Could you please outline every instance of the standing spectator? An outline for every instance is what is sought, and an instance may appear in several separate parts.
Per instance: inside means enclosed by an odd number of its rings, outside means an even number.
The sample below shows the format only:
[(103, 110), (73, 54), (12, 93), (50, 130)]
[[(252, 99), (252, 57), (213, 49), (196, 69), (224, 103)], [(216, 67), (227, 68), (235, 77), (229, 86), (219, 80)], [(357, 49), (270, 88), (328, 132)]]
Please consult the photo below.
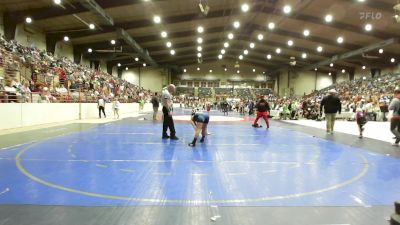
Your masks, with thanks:
[(139, 101), (139, 112), (143, 112), (145, 103), (144, 99), (141, 97), (141, 99)]
[(400, 138), (400, 88), (396, 88), (394, 91), (394, 97), (390, 105), (389, 106), (389, 110), (393, 110), (393, 115), (391, 119), (390, 128), (392, 133), (395, 135), (396, 139), (393, 145), (395, 146), (399, 146)]
[(106, 118), (105, 109), (105, 101), (103, 97), (100, 97), (98, 100), (98, 106), (99, 114), (99, 118), (101, 118), (101, 111), (103, 112), (104, 118)]
[(328, 91), (328, 96), (325, 96), (321, 102), (320, 109), (320, 113), (322, 117), (323, 108), (324, 109), (326, 121), (327, 121), (327, 126), (326, 124), (327, 129), (327, 133), (333, 134), (335, 120), (336, 118), (336, 114), (338, 111), (340, 115), (341, 113), (341, 104), (340, 100), (336, 95), (337, 93), (335, 89), (332, 89)]
[(114, 119), (117, 114), (117, 119), (119, 119), (119, 111), (120, 103), (118, 99), (117, 98), (117, 97), (113, 99), (113, 103), (112, 104), (114, 105), (112, 105), (114, 113)]
[(153, 97), (152, 96), (151, 102), (153, 106), (153, 120), (157, 120), (157, 116), (159, 108), (159, 103), (158, 94), (156, 91)]
[[(173, 108), (173, 98), (172, 93), (174, 93), (176, 88), (173, 84), (169, 84), (167, 88), (162, 91), (162, 101), (163, 109), (162, 107), (163, 115), (163, 127), (162, 138), (165, 139), (169, 138), (173, 140), (177, 140), (180, 138), (176, 137), (176, 133), (172, 116)], [(170, 136), (167, 135), (167, 131), (169, 127), (170, 132)]]

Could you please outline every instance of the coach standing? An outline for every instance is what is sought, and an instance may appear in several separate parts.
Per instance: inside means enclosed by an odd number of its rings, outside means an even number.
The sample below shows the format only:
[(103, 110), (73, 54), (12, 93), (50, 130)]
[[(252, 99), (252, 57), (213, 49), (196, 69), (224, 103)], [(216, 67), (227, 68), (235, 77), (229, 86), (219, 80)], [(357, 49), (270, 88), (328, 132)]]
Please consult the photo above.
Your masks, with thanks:
[[(163, 109), (162, 107), (163, 117), (163, 129), (162, 138), (165, 139), (169, 138), (173, 140), (177, 140), (180, 138), (176, 137), (176, 133), (172, 116), (173, 106), (173, 97), (172, 95), (175, 91), (175, 85), (171, 84), (167, 86), (167, 88), (162, 91), (162, 95), (161, 98)], [(167, 135), (167, 131), (168, 127), (170, 131), (170, 136)]]
[(329, 94), (322, 99), (320, 109), (320, 114), (322, 117), (323, 107), (324, 109), (326, 121), (327, 133), (333, 134), (334, 126), (336, 117), (336, 113), (339, 112), (340, 115), (341, 113), (341, 104), (340, 100), (336, 95), (337, 93), (335, 89), (332, 89), (328, 91)]

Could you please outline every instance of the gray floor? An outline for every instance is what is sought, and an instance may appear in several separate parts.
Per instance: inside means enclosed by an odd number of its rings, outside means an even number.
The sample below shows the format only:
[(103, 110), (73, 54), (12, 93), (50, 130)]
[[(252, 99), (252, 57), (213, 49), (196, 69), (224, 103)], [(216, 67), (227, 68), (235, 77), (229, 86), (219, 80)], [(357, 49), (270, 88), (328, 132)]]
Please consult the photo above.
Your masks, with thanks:
[[(0, 205), (0, 225), (44, 225), (48, 224), (77, 225), (131, 225), (135, 224), (142, 225), (186, 225), (193, 224), (204, 225), (208, 224), (251, 225), (256, 224), (287, 225), (342, 225), (346, 224), (357, 225), (386, 225), (390, 216), (394, 211), (394, 206), (352, 207), (221, 207), (215, 208), (211, 207), (155, 206), (119, 207), (91, 207), (57, 206), (21, 205)], [(273, 122), (272, 126), (279, 126), (309, 134), (317, 138), (329, 139), (344, 144), (362, 148), (375, 152), (400, 157), (400, 149), (391, 146), (387, 143), (370, 139), (359, 140), (356, 136), (337, 133), (329, 135), (319, 129), (290, 124), (282, 122)], [(0, 148), (35, 141), (99, 126), (95, 124), (71, 124), (69, 125), (0, 136)], [(221, 215), (214, 222), (210, 219), (217, 215)]]
[[(211, 224), (250, 225), (266, 224), (275, 225), (343, 225), (347, 224), (356, 225), (386, 225), (391, 213), (393, 213), (393, 207), (383, 206), (377, 206), (368, 208), (362, 207), (220, 207), (216, 210), (210, 207), (178, 207), (174, 206), (164, 207), (140, 206), (134, 207), (76, 207), (54, 206), (0, 206), (0, 224), (25, 225), (52, 225), (56, 224), (71, 225), (151, 225), (188, 225), (192, 224), (201, 225)], [(214, 221), (210, 219), (217, 214), (221, 216)]]

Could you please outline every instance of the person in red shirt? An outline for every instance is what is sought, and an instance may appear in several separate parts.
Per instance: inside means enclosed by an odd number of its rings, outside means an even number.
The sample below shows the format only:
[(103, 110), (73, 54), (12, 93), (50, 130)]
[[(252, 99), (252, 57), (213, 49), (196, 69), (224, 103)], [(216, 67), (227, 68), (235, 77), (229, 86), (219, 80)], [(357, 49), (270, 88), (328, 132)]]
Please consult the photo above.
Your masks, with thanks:
[(265, 120), (267, 127), (267, 129), (269, 129), (268, 114), (269, 111), (270, 113), (270, 107), (267, 101), (265, 100), (263, 94), (262, 96), (261, 94), (260, 99), (257, 103), (255, 107), (257, 110), (257, 116), (252, 126), (258, 128), (262, 126), (259, 126), (257, 122), (261, 117)]

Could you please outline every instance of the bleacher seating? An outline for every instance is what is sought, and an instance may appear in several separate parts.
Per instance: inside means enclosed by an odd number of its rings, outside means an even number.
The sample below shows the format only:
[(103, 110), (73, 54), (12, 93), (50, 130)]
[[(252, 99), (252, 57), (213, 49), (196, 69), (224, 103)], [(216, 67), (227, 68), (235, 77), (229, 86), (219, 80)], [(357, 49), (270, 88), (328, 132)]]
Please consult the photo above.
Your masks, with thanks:
[(210, 98), (212, 97), (212, 93), (211, 88), (202, 88), (204, 87), (198, 89), (198, 97), (205, 98)]
[(177, 87), (176, 92), (177, 95), (183, 95), (194, 96), (195, 92), (195, 89), (192, 87)]
[(2, 35), (0, 38), (0, 102), (69, 102), (73, 101), (86, 102), (96, 101), (99, 97), (107, 99), (117, 98), (122, 102), (134, 102), (139, 100), (140, 98), (149, 99), (153, 93), (150, 91), (104, 72), (90, 68), (86, 66), (75, 63), (65, 57), (59, 58), (50, 53), (38, 49), (34, 47), (25, 47), (18, 43), (14, 40), (8, 41)]

